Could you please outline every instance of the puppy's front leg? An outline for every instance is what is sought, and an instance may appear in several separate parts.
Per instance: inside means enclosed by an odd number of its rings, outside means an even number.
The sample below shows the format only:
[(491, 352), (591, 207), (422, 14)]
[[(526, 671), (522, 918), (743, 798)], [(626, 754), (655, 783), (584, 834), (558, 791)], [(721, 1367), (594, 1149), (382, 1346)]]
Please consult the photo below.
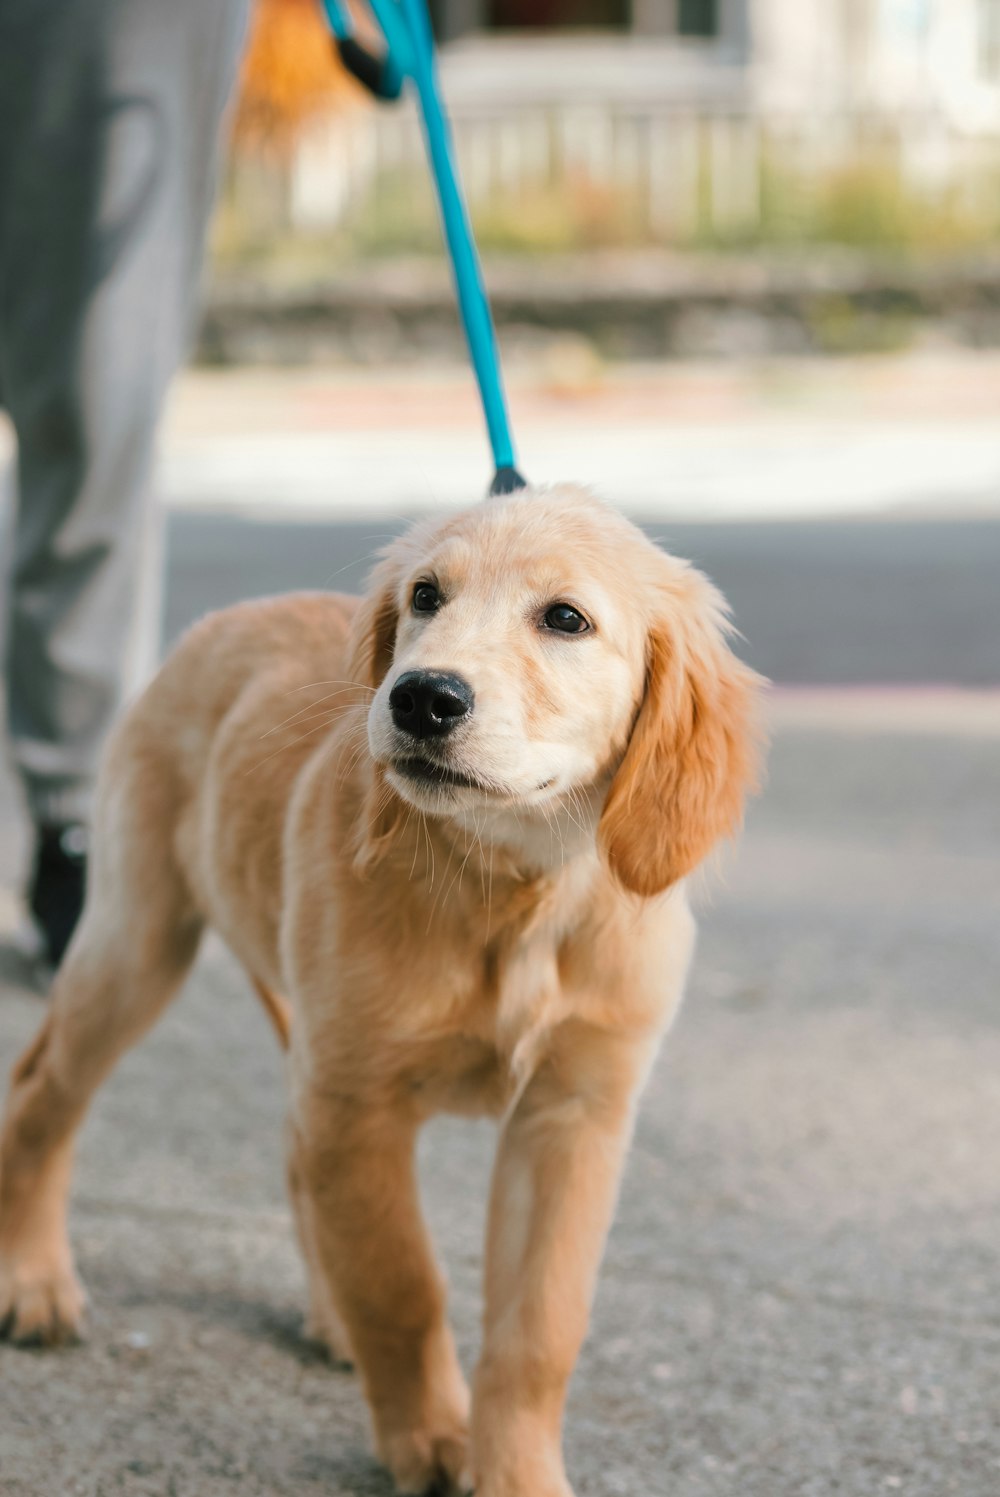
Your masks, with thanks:
[(650, 1042), (620, 1039), (577, 1023), (565, 1026), (505, 1124), (497, 1158), (490, 1209), (486, 1261), (484, 1347), (475, 1383), (473, 1409), (473, 1460), (477, 1497), (573, 1497), (562, 1466), (561, 1427), (567, 1385), (586, 1331), (602, 1247), (612, 1215), (620, 1171), (630, 1135), (634, 1099), (650, 1057)]
[(403, 1102), (313, 1090), (299, 1114), (301, 1175), (312, 1199), (316, 1244), (346, 1326), (372, 1413), (379, 1456), (392, 1473), (401, 1493), (458, 1492), (466, 1490), (469, 1398), (445, 1315), (445, 1294), (418, 1204), (414, 1167), (416, 1123)]

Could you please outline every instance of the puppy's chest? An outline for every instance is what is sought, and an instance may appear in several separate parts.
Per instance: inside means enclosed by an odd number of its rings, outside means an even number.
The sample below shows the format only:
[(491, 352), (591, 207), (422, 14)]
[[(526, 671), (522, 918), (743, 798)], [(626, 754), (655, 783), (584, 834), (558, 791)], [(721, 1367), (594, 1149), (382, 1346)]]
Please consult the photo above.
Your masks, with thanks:
[(572, 1000), (559, 979), (559, 943), (550, 931), (536, 931), (514, 940), (485, 947), (464, 973), (453, 972), (454, 987), (431, 1020), (413, 1059), (411, 1084), (427, 1101), (429, 1108), (464, 1112), (501, 1110), (509, 1097), (535, 1068), (553, 1029), (572, 1009)]

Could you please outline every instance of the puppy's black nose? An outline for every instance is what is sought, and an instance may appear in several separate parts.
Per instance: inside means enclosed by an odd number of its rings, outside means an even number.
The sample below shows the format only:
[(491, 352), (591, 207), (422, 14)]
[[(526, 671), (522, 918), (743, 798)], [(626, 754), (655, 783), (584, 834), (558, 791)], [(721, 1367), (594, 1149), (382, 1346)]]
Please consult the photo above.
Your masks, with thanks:
[(474, 700), (472, 688), (461, 677), (436, 671), (414, 670), (402, 674), (390, 692), (389, 699), (393, 720), (397, 727), (418, 739), (446, 735), (471, 712)]

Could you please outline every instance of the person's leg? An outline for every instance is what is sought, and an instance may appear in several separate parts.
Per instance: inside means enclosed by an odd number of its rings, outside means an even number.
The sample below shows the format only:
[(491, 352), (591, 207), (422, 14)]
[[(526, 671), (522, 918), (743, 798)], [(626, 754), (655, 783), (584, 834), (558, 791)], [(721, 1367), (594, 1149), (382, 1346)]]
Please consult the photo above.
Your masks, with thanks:
[[(213, 187), (219, 126), (243, 39), (247, 0), (0, 0), (0, 253), (0, 395), (14, 422), (18, 447), (18, 499), (12, 557), (7, 645), (7, 714), (13, 753), (37, 827), (54, 830), (40, 838), (35, 883), (46, 882), (55, 905), (72, 905), (73, 856), (60, 829), (87, 821), (97, 756), (120, 700), (153, 664), (159, 608), (156, 520), (148, 500), (153, 438), (165, 392), (186, 345)], [(35, 888), (33, 901), (57, 958), (70, 932)]]

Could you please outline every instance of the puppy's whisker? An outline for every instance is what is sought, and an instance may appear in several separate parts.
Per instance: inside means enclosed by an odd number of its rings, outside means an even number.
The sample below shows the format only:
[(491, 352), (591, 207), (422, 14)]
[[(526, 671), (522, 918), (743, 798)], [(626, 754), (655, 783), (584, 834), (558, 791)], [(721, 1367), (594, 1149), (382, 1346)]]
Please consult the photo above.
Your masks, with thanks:
[[(322, 590), (329, 590), (332, 582), (354, 566), (363, 571), (367, 569), (377, 555), (377, 549), (373, 548), (359, 558), (352, 558), (328, 575), (322, 585)], [(389, 535), (374, 535), (364, 539), (379, 541), (393, 541), (398, 537)]]
[[(582, 804), (579, 799), (575, 788), (571, 787), (568, 794), (568, 802), (565, 806), (566, 813), (570, 820), (584, 836), (588, 833), (583, 820), (584, 812)], [(579, 817), (573, 814), (573, 808), (579, 812)]]
[[(464, 876), (464, 871), (472, 856), (477, 847), (481, 848), (481, 843), (479, 837), (478, 826), (474, 816), (474, 837), (462, 865), (461, 875)], [(460, 877), (459, 884), (459, 893), (461, 893), (462, 885), (462, 877)]]
[(558, 816), (551, 808), (545, 806), (545, 812), (550, 830), (550, 846), (551, 844), (551, 832), (554, 830), (559, 839), (560, 853), (560, 866), (565, 866), (566, 856), (565, 842)]
[(348, 686), (328, 693), (302, 708), (259, 736), (263, 739), (272, 735), (322, 706), (325, 703), (352, 690), (352, 687)]
[(336, 783), (339, 789), (357, 762), (358, 755), (358, 751), (345, 751), (345, 753), (336, 777)]
[(244, 772), (244, 777), (256, 772), (275, 758), (311, 738), (317, 733), (327, 729), (330, 725), (333, 718), (327, 718), (303, 734), (297, 737), (287, 744), (281, 746), (249, 769)]
[(318, 720), (323, 718), (332, 722), (351, 704), (343, 704), (339, 706), (318, 706), (314, 709), (306, 709), (294, 717), (259, 735), (258, 742), (262, 743), (268, 738), (285, 733), (292, 732)]
[[(344, 753), (345, 763), (351, 754), (357, 755), (365, 752), (367, 748), (367, 740), (366, 721), (364, 716), (359, 716), (352, 725), (350, 722), (344, 732)], [(357, 762), (355, 757), (352, 762)]]
[[(415, 835), (413, 838), (413, 854), (408, 879), (411, 884), (414, 880), (414, 876), (417, 856), (419, 849), (419, 843), (418, 839)], [(403, 828), (403, 837), (404, 839), (409, 831), (415, 808), (411, 803), (408, 807), (406, 819)]]
[(489, 943), (491, 932), (494, 862), (495, 844), (494, 837), (491, 836), (487, 909), (486, 943)]
[[(473, 835), (459, 869), (458, 882), (458, 891), (461, 895), (465, 870), (475, 849), (476, 844), (475, 837), (475, 832)], [(475, 819), (473, 816), (473, 822), (475, 826)]]
[(338, 776), (338, 785), (342, 784), (353, 772), (366, 752), (368, 743), (362, 742), (346, 755), (344, 763)]
[(479, 869), (480, 875), (481, 894), (482, 900), (485, 906), (486, 900), (485, 875), (485, 851), (482, 841), (480, 824), (476, 821), (476, 836), (480, 851)]
[[(427, 932), (429, 932), (438, 908), (444, 905), (457, 879), (459, 880), (459, 889), (461, 889), (461, 877), (475, 844), (471, 843), (468, 850), (453, 874), (451, 880), (446, 887), (443, 877), (441, 888), (436, 898), (428, 919)], [(449, 845), (448, 852), (449, 861), (457, 861), (457, 855), (453, 847)]]
[(344, 678), (333, 678), (304, 683), (281, 693), (282, 698), (305, 690), (316, 689), (326, 686), (336, 686), (353, 687), (361, 692), (366, 692), (372, 695), (376, 694), (377, 689), (355, 681), (348, 680)]

